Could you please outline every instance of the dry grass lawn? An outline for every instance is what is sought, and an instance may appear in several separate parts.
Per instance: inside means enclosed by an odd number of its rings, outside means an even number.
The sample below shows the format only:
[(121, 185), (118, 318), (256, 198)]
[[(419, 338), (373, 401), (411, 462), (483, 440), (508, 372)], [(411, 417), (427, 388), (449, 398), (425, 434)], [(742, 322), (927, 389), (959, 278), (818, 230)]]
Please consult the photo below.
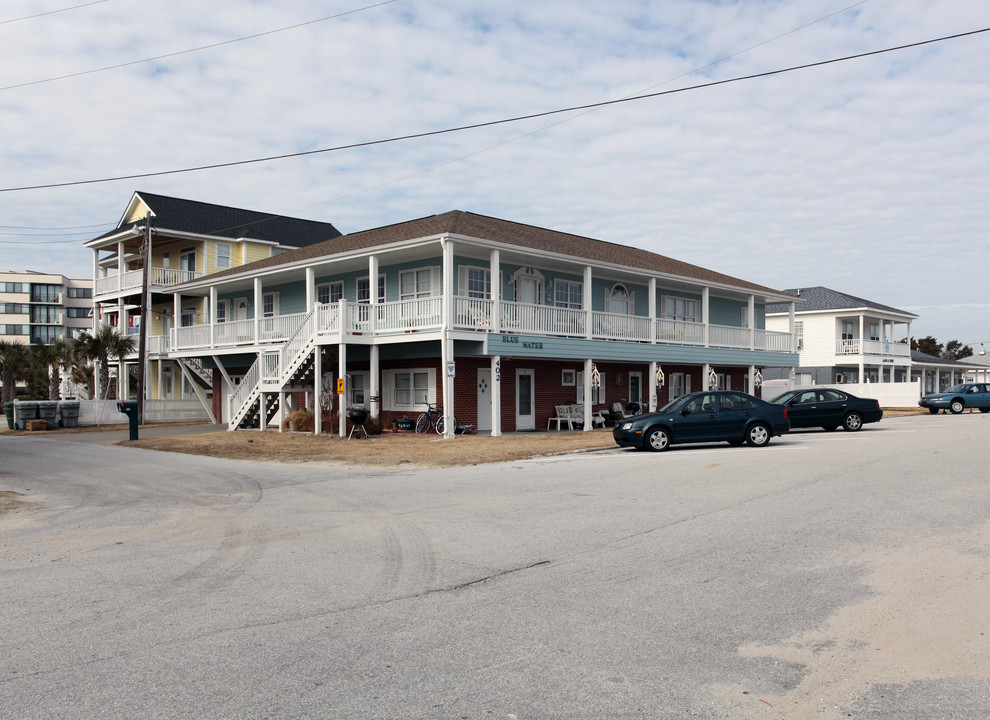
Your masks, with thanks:
[(382, 467), (406, 464), (428, 467), (438, 467), (493, 463), (596, 448), (615, 447), (610, 430), (514, 434), (498, 437), (462, 435), (447, 441), (435, 434), (386, 433), (366, 439), (342, 439), (336, 436), (311, 434), (250, 431), (245, 430), (150, 438), (118, 443), (128, 447), (266, 462), (303, 463), (307, 462), (336, 463)]

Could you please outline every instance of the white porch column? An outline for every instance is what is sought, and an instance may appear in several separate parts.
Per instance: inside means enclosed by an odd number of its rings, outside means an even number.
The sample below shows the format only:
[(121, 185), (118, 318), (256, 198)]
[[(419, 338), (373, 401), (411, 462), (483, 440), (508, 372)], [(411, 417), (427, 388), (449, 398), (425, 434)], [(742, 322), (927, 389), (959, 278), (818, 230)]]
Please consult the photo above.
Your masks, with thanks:
[(750, 332), (750, 351), (755, 349), (756, 324), (755, 317), (755, 295), (750, 294), (748, 298), (748, 309), (747, 314)]
[[(708, 347), (710, 343), (710, 320), (709, 316), (710, 294), (710, 290), (707, 286), (703, 288), (702, 297), (702, 316), (704, 340), (704, 346)], [(707, 370), (704, 382), (707, 386)]]
[[(651, 337), (650, 338), (650, 343), (656, 343), (658, 334), (656, 330), (657, 320), (657, 299), (656, 295), (657, 287), (656, 277), (649, 278), (649, 285), (648, 312), (650, 320), (649, 324)], [(655, 380), (656, 369), (653, 366), (652, 373)]]
[(454, 249), (453, 242), (445, 236), (441, 241), (443, 262), (442, 267), (443, 316), (441, 344), (441, 368), (443, 383), (443, 406), (445, 430), (444, 435), (445, 439), (454, 439), (456, 429), (454, 425), (455, 412), (454, 377), (448, 377), (448, 363), (455, 363), (453, 343), (449, 336), (453, 315), (452, 311), (454, 290)]
[(260, 322), (263, 308), (262, 299), (262, 283), (261, 278), (255, 277), (253, 283), (254, 310), (253, 325), (253, 329), (254, 341), (256, 344), (260, 342), (260, 330), (261, 324)]
[(260, 424), (259, 426), (261, 431), (266, 431), (268, 427), (267, 420), (267, 393), (261, 392), (259, 396), (260, 404)]
[(306, 311), (307, 313), (313, 309), (316, 301), (315, 286), (315, 269), (311, 266), (305, 269)]
[(797, 342), (795, 334), (796, 332), (795, 307), (795, 302), (791, 301), (788, 305), (789, 310), (788, 317), (788, 331), (790, 335), (790, 340), (792, 347), (792, 352), (797, 352)]
[(289, 414), (289, 409), (287, 406), (287, 394), (284, 390), (280, 390), (278, 394), (279, 398), (279, 431), (280, 433), (285, 431), (285, 425)]
[(756, 372), (756, 365), (750, 365), (748, 371), (748, 390), (744, 390), (752, 395), (757, 396), (756, 390), (758, 389), (755, 386), (754, 379)]
[(346, 437), (346, 427), (347, 417), (345, 404), (348, 387), (346, 369), (347, 371), (346, 356), (347, 346), (345, 342), (338, 345), (338, 379), (344, 379), (343, 393), (338, 393), (338, 433), (341, 438)]
[[(592, 318), (592, 267), (589, 265), (584, 266), (582, 293), (582, 305), (585, 311), (586, 333), (586, 337), (590, 339), (592, 336), (593, 325)], [(586, 424), (586, 430), (589, 425)]]
[[(182, 296), (178, 292), (173, 295), (173, 316), (171, 332), (177, 337), (181, 326), (181, 312)], [(170, 349), (174, 350), (177, 343), (170, 342)]]
[(377, 329), (378, 307), (379, 302), (378, 289), (378, 279), (379, 269), (378, 256), (374, 254), (369, 256), (369, 301), (371, 306), (369, 309), (369, 330), (372, 336), (375, 336)]
[(211, 349), (216, 347), (215, 336), (215, 329), (217, 313), (216, 314), (217, 300), (217, 289), (215, 285), (210, 287), (209, 292), (209, 304), (207, 321), (209, 324), (209, 341)]
[(125, 247), (123, 242), (117, 242), (118, 264), (118, 276), (117, 287), (119, 292), (122, 288), (123, 283), (122, 279), (125, 269), (124, 254), (125, 256)]
[(314, 432), (318, 437), (322, 432), (322, 377), (323, 373), (322, 366), (322, 346), (318, 345), (314, 348)]
[(490, 326), (495, 334), (501, 332), (501, 321), (502, 285), (500, 271), (500, 253), (498, 249), (493, 249), (490, 253), (490, 271), (492, 286), (492, 317), (490, 321)]
[(658, 405), (657, 374), (659, 363), (655, 361), (650, 363), (649, 377), (646, 384), (649, 389), (648, 400), (650, 412), (656, 412)]
[(589, 431), (593, 429), (591, 419), (593, 402), (592, 393), (592, 372), (593, 362), (591, 358), (587, 358), (584, 362), (583, 378), (584, 400), (584, 431)]
[(501, 356), (497, 355), (491, 358), (492, 389), (491, 396), (491, 419), (492, 423), (491, 436), (498, 437), (502, 435), (501, 426)]
[(380, 416), (381, 408), (381, 393), (380, 346), (376, 344), (370, 345), (370, 364), (369, 393), (372, 398), (377, 398), (377, 400), (369, 400), (369, 408), (371, 417), (376, 419)]
[(709, 375), (712, 369), (711, 364), (705, 363), (702, 368), (702, 391), (710, 391)]

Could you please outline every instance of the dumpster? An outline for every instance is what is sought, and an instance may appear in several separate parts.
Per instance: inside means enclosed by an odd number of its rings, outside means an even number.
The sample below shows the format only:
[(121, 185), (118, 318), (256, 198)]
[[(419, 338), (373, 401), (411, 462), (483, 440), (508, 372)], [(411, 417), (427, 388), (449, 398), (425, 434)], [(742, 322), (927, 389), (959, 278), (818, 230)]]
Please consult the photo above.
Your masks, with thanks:
[(138, 405), (137, 401), (120, 401), (118, 404), (118, 410), (127, 416), (129, 421), (129, 440), (135, 440), (139, 439), (138, 434)]
[(16, 403), (16, 426), (18, 430), (26, 430), (26, 421), (38, 418), (38, 403), (35, 401), (23, 401)]
[(58, 401), (38, 401), (38, 418), (46, 421), (47, 425), (47, 429), (53, 429), (57, 427), (57, 419)]
[(62, 419), (62, 426), (66, 428), (71, 428), (78, 427), (78, 420), (80, 409), (80, 404), (78, 400), (59, 401), (59, 409)]
[(6, 417), (8, 429), (14, 429), (14, 402), (4, 403), (4, 410)]

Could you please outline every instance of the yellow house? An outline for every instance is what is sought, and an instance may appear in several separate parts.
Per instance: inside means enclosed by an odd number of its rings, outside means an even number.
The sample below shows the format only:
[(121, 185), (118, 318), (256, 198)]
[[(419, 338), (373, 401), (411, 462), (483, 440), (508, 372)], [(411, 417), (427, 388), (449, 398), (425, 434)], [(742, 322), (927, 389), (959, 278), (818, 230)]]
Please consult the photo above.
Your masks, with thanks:
[[(142, 327), (146, 329), (147, 373), (151, 398), (199, 397), (206, 402), (212, 382), (197, 364), (165, 359), (174, 328), (200, 325), (209, 315), (208, 298), (189, 298), (177, 305), (167, 288), (342, 235), (332, 224), (142, 192), (134, 192), (115, 229), (85, 243), (93, 251), (94, 328), (109, 324), (123, 333), (134, 335), (136, 348)], [(143, 287), (148, 289), (148, 322), (141, 317)], [(239, 310), (228, 304), (216, 311), (234, 316)], [(132, 396), (134, 392), (121, 382), (121, 396)], [(132, 372), (137, 362), (136, 352), (126, 363)], [(146, 245), (150, 250), (150, 262), (145, 269)]]

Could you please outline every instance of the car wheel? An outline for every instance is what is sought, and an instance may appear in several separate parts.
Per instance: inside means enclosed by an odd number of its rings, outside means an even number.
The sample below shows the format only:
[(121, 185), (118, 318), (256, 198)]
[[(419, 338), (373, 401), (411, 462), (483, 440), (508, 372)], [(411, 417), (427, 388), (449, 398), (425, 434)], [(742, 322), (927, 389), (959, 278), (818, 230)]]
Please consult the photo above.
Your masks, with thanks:
[(862, 428), (863, 423), (862, 416), (856, 412), (850, 412), (843, 418), (843, 428), (848, 431), (857, 431)]
[(929, 407), (928, 409), (930, 414), (938, 414), (939, 412), (939, 408), (933, 407)]
[(745, 439), (748, 444), (753, 447), (761, 447), (766, 445), (770, 442), (771, 436), (769, 427), (763, 423), (755, 423), (747, 429)]
[(963, 412), (965, 406), (963, 401), (959, 399), (954, 399), (950, 404), (950, 412), (953, 414), (959, 414)]
[(659, 426), (651, 428), (645, 433), (644, 440), (644, 448), (653, 451), (663, 451), (668, 449), (670, 445), (670, 436), (668, 431), (664, 428)]
[(831, 432), (836, 430), (838, 426), (830, 424), (831, 425), (826, 425), (822, 426), (823, 430)]

